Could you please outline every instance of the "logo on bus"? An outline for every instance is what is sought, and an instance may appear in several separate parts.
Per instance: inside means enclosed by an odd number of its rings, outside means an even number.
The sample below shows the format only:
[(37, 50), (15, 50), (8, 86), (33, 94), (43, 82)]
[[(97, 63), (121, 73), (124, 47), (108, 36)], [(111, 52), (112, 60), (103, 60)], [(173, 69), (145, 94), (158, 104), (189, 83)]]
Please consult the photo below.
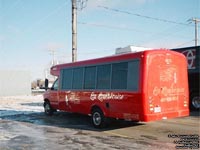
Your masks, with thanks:
[(186, 50), (181, 53), (183, 54), (187, 57), (188, 65), (188, 69), (195, 69), (195, 64), (196, 54), (196, 50), (194, 49), (189, 49), (191, 50)]
[(161, 102), (165, 102), (176, 101), (178, 100), (178, 96), (185, 92), (185, 89), (183, 88), (172, 88), (164, 87), (162, 88), (154, 87), (153, 91), (153, 95), (155, 96), (159, 96), (159, 94), (162, 98), (161, 97)]
[(185, 91), (185, 89), (183, 88), (175, 88), (161, 87), (163, 88), (154, 87), (153, 91), (153, 95), (156, 96), (160, 95), (160, 94), (164, 96), (172, 95), (176, 95), (182, 93), (186, 92)]
[(99, 93), (99, 94), (92, 92), (90, 96), (90, 100), (95, 101), (93, 100), (98, 100), (102, 102), (102, 101), (107, 100), (122, 100), (124, 97), (124, 95), (117, 93), (118, 94), (110, 93)]

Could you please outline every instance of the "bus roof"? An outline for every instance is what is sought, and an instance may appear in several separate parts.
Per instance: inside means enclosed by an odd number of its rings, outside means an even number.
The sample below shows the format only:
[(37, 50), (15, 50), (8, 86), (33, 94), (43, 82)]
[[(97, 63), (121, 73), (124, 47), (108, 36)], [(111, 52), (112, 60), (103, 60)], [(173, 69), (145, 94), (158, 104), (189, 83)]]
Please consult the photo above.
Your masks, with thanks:
[(116, 62), (126, 60), (130, 60), (134, 58), (139, 58), (143, 55), (148, 55), (150, 53), (154, 53), (159, 51), (159, 52), (163, 51), (161, 52), (165, 52), (167, 51), (171, 53), (176, 53), (178, 52), (170, 51), (167, 49), (153, 49), (155, 50), (147, 51), (143, 51), (134, 53), (130, 53), (115, 55), (99, 58), (86, 60), (69, 63), (67, 63), (56, 65), (51, 67), (51, 74), (55, 76), (59, 76), (61, 68), (62, 69), (68, 67), (75, 67), (84, 66), (96, 64), (101, 64), (105, 63)]

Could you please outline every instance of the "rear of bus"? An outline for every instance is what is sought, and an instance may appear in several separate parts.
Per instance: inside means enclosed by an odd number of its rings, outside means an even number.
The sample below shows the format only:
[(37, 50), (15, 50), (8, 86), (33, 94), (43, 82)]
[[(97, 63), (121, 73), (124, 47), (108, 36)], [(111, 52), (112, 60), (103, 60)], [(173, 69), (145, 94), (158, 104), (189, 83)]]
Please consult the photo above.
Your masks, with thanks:
[(189, 100), (188, 85), (187, 66), (187, 62), (185, 56), (179, 53), (171, 51), (165, 50), (149, 51), (144, 52), (144, 70), (145, 68), (144, 75), (144, 85), (143, 90), (144, 96), (142, 100), (143, 104), (143, 121), (151, 121), (165, 119), (185, 116), (189, 116)]

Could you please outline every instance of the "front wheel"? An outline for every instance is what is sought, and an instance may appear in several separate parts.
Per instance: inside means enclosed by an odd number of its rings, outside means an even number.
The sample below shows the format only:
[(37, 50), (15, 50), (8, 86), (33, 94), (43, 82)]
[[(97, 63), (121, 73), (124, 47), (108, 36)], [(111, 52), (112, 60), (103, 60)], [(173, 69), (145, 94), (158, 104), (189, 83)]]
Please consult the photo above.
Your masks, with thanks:
[(92, 114), (91, 119), (92, 123), (95, 128), (101, 128), (105, 127), (106, 123), (106, 122), (103, 112), (100, 110), (102, 109), (96, 108), (92, 110)]
[(49, 102), (47, 101), (45, 101), (44, 104), (44, 111), (47, 116), (49, 116), (53, 115), (54, 110), (52, 108)]

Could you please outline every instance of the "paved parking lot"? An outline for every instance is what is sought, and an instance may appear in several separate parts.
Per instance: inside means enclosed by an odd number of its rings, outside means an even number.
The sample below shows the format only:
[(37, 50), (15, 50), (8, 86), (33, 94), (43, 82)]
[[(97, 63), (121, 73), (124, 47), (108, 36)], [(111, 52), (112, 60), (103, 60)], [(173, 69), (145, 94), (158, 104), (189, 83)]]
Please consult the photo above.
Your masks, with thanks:
[(90, 123), (90, 118), (87, 116), (62, 112), (57, 112), (53, 117), (48, 117), (44, 115), (42, 105), (42, 96), (37, 96), (33, 97), (14, 97), (0, 98), (0, 149), (9, 150), (15, 149), (24, 150), (40, 150), (46, 149), (50, 150), (71, 149), (128, 149), (150, 149), (154, 150), (159, 149), (170, 149), (185, 148), (187, 149), (194, 148), (198, 149), (198, 145), (200, 133), (200, 119), (199, 111), (191, 112), (190, 116), (186, 117), (172, 119), (146, 123), (141, 122), (137, 123), (122, 121), (113, 121), (108, 128), (102, 129), (94, 129)]

